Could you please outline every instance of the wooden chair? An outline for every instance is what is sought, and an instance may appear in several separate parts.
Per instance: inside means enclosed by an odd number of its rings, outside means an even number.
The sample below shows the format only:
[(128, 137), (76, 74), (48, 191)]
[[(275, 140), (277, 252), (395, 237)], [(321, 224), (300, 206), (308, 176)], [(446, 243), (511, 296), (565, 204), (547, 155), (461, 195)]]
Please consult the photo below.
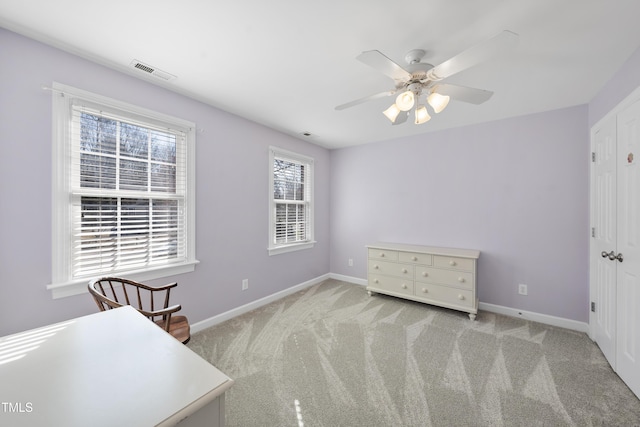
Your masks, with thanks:
[[(159, 287), (154, 287), (121, 278), (109, 277), (105, 277), (91, 280), (88, 289), (101, 311), (121, 307), (125, 305), (130, 305), (184, 344), (190, 340), (190, 326), (186, 317), (173, 314), (181, 310), (181, 305), (175, 305), (169, 306), (170, 290), (178, 285), (174, 283)], [(163, 308), (155, 309), (159, 305)]]

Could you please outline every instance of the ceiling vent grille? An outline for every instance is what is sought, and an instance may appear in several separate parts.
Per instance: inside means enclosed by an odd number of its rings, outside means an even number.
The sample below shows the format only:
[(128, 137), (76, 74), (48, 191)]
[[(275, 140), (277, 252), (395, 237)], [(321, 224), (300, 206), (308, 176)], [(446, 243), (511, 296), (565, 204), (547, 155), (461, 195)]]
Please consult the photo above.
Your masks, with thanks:
[(134, 68), (148, 74), (153, 75), (153, 76), (167, 81), (176, 78), (176, 76), (166, 72), (158, 69), (142, 62), (134, 59), (130, 65)]

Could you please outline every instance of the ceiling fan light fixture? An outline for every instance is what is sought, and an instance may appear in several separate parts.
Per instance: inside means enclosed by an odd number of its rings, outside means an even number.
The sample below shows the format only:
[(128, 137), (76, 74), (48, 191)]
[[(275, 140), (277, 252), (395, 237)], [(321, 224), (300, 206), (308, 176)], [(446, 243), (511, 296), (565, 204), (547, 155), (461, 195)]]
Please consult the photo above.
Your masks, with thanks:
[(423, 105), (418, 105), (418, 106), (415, 111), (415, 124), (422, 124), (430, 120), (431, 118), (425, 106)]
[(433, 108), (435, 113), (439, 113), (444, 110), (444, 108), (448, 105), (450, 98), (449, 96), (443, 95), (433, 92), (427, 97), (427, 101), (432, 108)]
[(383, 111), (383, 113), (393, 124), (401, 111), (395, 103), (394, 102), (387, 110)]
[(415, 96), (412, 91), (408, 90), (400, 94), (396, 99), (396, 104), (398, 108), (402, 111), (409, 111), (414, 106), (415, 100)]

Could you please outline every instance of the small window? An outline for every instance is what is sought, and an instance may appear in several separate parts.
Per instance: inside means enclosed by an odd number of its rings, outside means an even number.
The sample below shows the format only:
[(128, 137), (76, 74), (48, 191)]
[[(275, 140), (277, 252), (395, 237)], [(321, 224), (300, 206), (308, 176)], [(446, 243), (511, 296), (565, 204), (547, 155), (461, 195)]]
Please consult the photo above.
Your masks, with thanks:
[(313, 231), (313, 159), (277, 148), (270, 147), (270, 190), (270, 240), (268, 248), (270, 255), (313, 247), (314, 242)]
[(54, 297), (79, 293), (78, 285), (85, 287), (89, 279), (107, 275), (146, 280), (193, 270), (195, 262), (194, 201), (194, 124), (71, 88), (54, 85), (54, 181), (53, 284)]

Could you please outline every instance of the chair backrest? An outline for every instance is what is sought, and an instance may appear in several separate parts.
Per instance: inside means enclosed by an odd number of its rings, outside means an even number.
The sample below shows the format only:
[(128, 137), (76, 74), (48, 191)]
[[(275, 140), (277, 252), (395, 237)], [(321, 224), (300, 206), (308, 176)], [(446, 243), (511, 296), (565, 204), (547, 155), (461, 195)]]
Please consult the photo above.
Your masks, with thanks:
[(125, 305), (130, 305), (134, 307), (139, 311), (152, 320), (165, 314), (154, 314), (159, 310), (167, 309), (169, 305), (170, 289), (177, 284), (173, 284), (156, 288), (127, 279), (111, 277), (104, 277), (90, 281), (88, 288), (100, 310), (103, 311)]
[(169, 306), (170, 290), (178, 285), (174, 283), (158, 287), (154, 287), (136, 282), (127, 279), (111, 277), (104, 277), (90, 281), (88, 288), (100, 310), (103, 311), (127, 305), (133, 306), (140, 312), (177, 339), (186, 344), (190, 339), (190, 326), (186, 317), (173, 314), (181, 310), (181, 305)]

